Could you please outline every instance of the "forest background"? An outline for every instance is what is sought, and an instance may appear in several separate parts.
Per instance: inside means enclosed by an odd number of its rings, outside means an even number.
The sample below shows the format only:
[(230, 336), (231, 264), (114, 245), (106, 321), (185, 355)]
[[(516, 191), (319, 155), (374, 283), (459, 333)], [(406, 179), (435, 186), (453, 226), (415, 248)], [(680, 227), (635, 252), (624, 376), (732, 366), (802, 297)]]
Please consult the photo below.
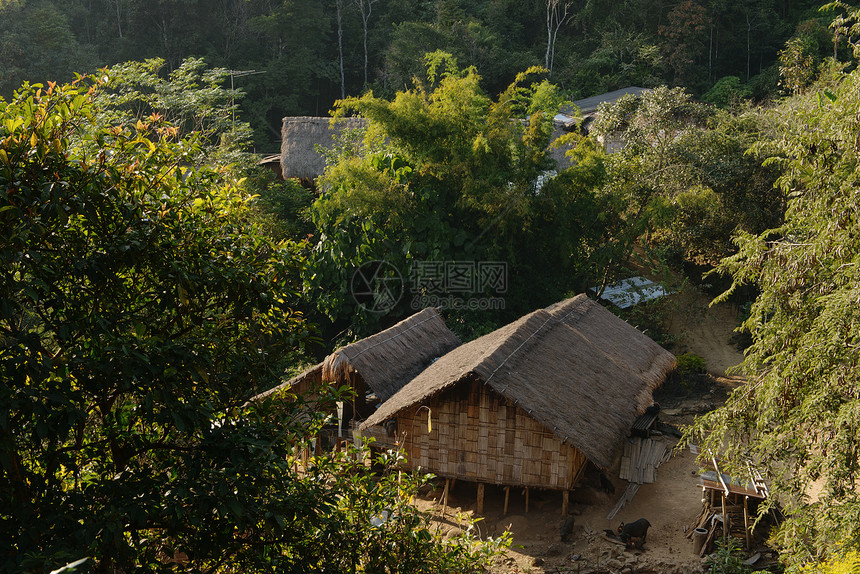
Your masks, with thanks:
[[(396, 459), (382, 461), (392, 479), (386, 488), (346, 457), (309, 474), (296, 473), (296, 446), (325, 422), (305, 419), (296, 403), (246, 401), (283, 380), (314, 353), (376, 331), (410, 312), (404, 305), (383, 316), (364, 312), (348, 294), (349, 276), (365, 262), (504, 261), (511, 271), (502, 314), (448, 313), (447, 322), (465, 341), (534, 309), (626, 274), (629, 257), (644, 251), (652, 262), (723, 271), (746, 315), (747, 373), (754, 381), (694, 429), (711, 446), (762, 464), (789, 518), (775, 539), (785, 562), (796, 569), (856, 547), (860, 416), (857, 214), (858, 130), (857, 13), (849, 9), (820, 13), (812, 2), (433, 2), (387, 0), (264, 2), (23, 1), (0, 0), (0, 190), (0, 382), (0, 539), (15, 541), (0, 556), (5, 570), (49, 571), (86, 554), (99, 572), (145, 564), (154, 570), (181, 553), (200, 571), (295, 569), (342, 571), (401, 565), (404, 571), (478, 570), (495, 554), (467, 537), (442, 548), (409, 510), (368, 538), (366, 525), (420, 482), (404, 483)], [(248, 142), (259, 152), (275, 151), (282, 116), (326, 113), (365, 116), (369, 128), (341, 139), (317, 188), (277, 181), (249, 167)], [(570, 135), (572, 166), (546, 178), (553, 116), (567, 101), (628, 85), (656, 88), (603, 109), (589, 136)], [(659, 339), (658, 313), (648, 306), (626, 318)], [(607, 155), (594, 136), (621, 133), (627, 146)], [(112, 66), (70, 85), (53, 84), (102, 67)], [(817, 502), (804, 497), (815, 481), (825, 484)]]
[(474, 65), (480, 71), (482, 88), (491, 95), (504, 91), (517, 74), (536, 64), (551, 70), (551, 79), (571, 101), (627, 86), (653, 87), (664, 84), (682, 86), (698, 97), (708, 92), (721, 78), (734, 77), (759, 101), (778, 92), (777, 54), (803, 21), (804, 31), (823, 55), (833, 54), (832, 38), (825, 29), (831, 18), (816, 12), (821, 3), (811, 0), (682, 1), (648, 0), (607, 1), (491, 0), (1, 0), (0, 9), (0, 94), (7, 98), (25, 81), (66, 81), (81, 73), (125, 61), (163, 58), (166, 71), (176, 70), (187, 57), (204, 58), (209, 66), (231, 70), (230, 84), (248, 94), (241, 103), (243, 119), (253, 126), (256, 151), (276, 153), (283, 116), (326, 116), (335, 100), (372, 89), (376, 96), (389, 97), (410, 86), (413, 76), (424, 77), (423, 54), (437, 50), (449, 51), (464, 66)]

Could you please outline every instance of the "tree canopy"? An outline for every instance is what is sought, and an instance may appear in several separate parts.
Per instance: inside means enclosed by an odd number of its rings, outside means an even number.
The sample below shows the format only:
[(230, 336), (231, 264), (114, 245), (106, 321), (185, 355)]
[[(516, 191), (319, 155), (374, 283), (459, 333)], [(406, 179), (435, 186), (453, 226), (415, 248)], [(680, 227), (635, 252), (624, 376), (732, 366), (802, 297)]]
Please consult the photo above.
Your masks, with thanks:
[(693, 431), (705, 446), (738, 466), (750, 461), (764, 469), (772, 482), (773, 502), (784, 506), (787, 517), (776, 538), (786, 561), (795, 566), (832, 555), (855, 545), (859, 534), (856, 517), (860, 506), (857, 479), (860, 468), (860, 414), (857, 341), (860, 336), (858, 257), (858, 158), (860, 135), (858, 128), (860, 74), (833, 67), (809, 91), (786, 100), (770, 112), (778, 129), (773, 141), (763, 140), (758, 147), (786, 170), (778, 183), (789, 198), (784, 224), (758, 234), (742, 233), (736, 237), (739, 253), (723, 261), (717, 269), (732, 276), (735, 288), (750, 283), (761, 289), (743, 326), (751, 333), (753, 342), (742, 365), (751, 382), (736, 389), (725, 406), (698, 419)]
[[(188, 0), (179, 2), (132, 0), (15, 0), (0, 3), (0, 93), (7, 98), (22, 81), (69, 81), (75, 72), (86, 73), (129, 60), (162, 59), (169, 74), (189, 58), (203, 58), (211, 66), (231, 70), (232, 87), (243, 89), (249, 96), (241, 105), (254, 130), (256, 145), (272, 152), (279, 137), (281, 117), (295, 115), (323, 116), (342, 95), (359, 96), (367, 87), (386, 99), (411, 86), (412, 77), (423, 77), (422, 55), (439, 49), (453, 54), (465, 66), (476, 66), (482, 73), (482, 87), (492, 98), (503, 92), (520, 72), (536, 64), (551, 68), (553, 81), (577, 99), (632, 85), (652, 87), (666, 83), (680, 85), (699, 95), (725, 76), (738, 77), (760, 98), (777, 92), (779, 52), (801, 23), (822, 18), (813, 0), (746, 0), (739, 2), (704, 0), (670, 3), (654, 0), (599, 0), (577, 3), (548, 0), (373, 0)], [(816, 62), (833, 51), (816, 40), (808, 53)]]
[(49, 571), (85, 557), (91, 571), (160, 571), (175, 563), (191, 571), (458, 572), (477, 570), (505, 540), (476, 544), (469, 531), (451, 542), (438, 541), (426, 528), (428, 518), (407, 503), (423, 480), (401, 472), (395, 454), (382, 461), (382, 474), (365, 465), (366, 451), (323, 455), (301, 465), (299, 454), (320, 428), (339, 394), (322, 391), (317, 405), (282, 392), (273, 399), (248, 402), (249, 397), (278, 384), (314, 331), (296, 308), (302, 262), (295, 243), (267, 238), (249, 206), (251, 198), (231, 171), (200, 162), (201, 145), (194, 133), (184, 137), (159, 115), (103, 121), (103, 80), (82, 79), (73, 85), (25, 86), (8, 102), (0, 102), (0, 378), (0, 538), (5, 541), (0, 566), (5, 571)]
[[(538, 67), (525, 72), (494, 101), (481, 89), (475, 68), (460, 70), (450, 55), (439, 52), (428, 55), (428, 81), (389, 100), (369, 94), (339, 102), (339, 113), (356, 112), (370, 121), (353, 145), (340, 146), (322, 178), (322, 193), (313, 210), (319, 238), (310, 260), (311, 286), (317, 293), (322, 285), (332, 286), (317, 299), (332, 317), (353, 317), (355, 312), (368, 321), (377, 321), (352, 302), (348, 290), (350, 275), (368, 261), (384, 261), (396, 268), (412, 289), (400, 304), (407, 308), (425, 293), (410, 272), (421, 262), (472, 262), (476, 267), (487, 262), (505, 262), (511, 274), (505, 287), (505, 316), (514, 316), (536, 301), (548, 304), (574, 285), (591, 278), (590, 255), (600, 242), (609, 214), (600, 209), (601, 200), (593, 192), (604, 171), (597, 149), (583, 145), (579, 165), (562, 179), (544, 173), (554, 166), (547, 150), (553, 128), (553, 117), (564, 100)], [(473, 298), (493, 295), (477, 287), (466, 294)]]

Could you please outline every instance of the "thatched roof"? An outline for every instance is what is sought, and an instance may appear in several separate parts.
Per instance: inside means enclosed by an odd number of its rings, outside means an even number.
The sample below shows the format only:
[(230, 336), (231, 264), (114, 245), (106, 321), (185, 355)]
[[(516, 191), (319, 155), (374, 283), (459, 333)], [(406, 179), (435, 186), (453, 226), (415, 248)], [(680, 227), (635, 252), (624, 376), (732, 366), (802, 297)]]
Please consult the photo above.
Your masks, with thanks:
[(350, 370), (356, 370), (381, 401), (387, 400), (435, 359), (449, 352), (460, 344), (460, 340), (446, 326), (442, 318), (434, 308), (427, 308), (381, 332), (339, 349), (326, 358), (323, 364), (322, 376), (325, 381), (345, 381)]
[(325, 165), (324, 157), (315, 150), (317, 145), (327, 148), (331, 148), (334, 142), (334, 138), (342, 129), (360, 127), (365, 125), (366, 120), (359, 118), (343, 118), (338, 120), (334, 127), (330, 126), (331, 118), (323, 117), (285, 117), (283, 122), (280, 160), (284, 178), (316, 178), (324, 172)]
[(642, 333), (584, 295), (580, 295), (542, 310), (538, 310), (498, 330), (455, 349), (431, 365), (379, 408), (361, 427), (367, 427), (381, 423), (404, 409), (420, 403), (460, 382), (476, 377), (497, 392), (528, 412), (530, 416), (554, 432), (562, 440), (578, 448), (590, 461), (603, 468), (611, 466), (618, 449), (629, 432), (632, 422), (652, 403), (652, 393), (674, 366), (675, 357)]
[(323, 363), (319, 363), (306, 369), (298, 375), (270, 389), (251, 398), (248, 402), (253, 402), (262, 400), (280, 391), (289, 389), (291, 393), (302, 394), (315, 384), (320, 384), (322, 380), (322, 371)]

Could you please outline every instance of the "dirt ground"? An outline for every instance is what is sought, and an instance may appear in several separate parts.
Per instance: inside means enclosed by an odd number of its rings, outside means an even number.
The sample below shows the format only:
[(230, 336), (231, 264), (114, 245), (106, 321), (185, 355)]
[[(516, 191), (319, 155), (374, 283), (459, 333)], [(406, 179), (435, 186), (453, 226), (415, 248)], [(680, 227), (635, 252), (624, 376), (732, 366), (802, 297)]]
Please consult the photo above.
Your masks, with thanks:
[[(615, 485), (615, 494), (608, 494), (601, 489), (598, 470), (590, 468), (571, 497), (571, 513), (574, 518), (573, 531), (567, 542), (561, 542), (561, 530), (566, 518), (561, 513), (562, 495), (553, 491), (531, 491), (529, 513), (525, 512), (525, 498), (523, 489), (511, 489), (508, 513), (503, 515), (504, 491), (502, 487), (486, 486), (483, 516), (477, 525), (483, 536), (495, 536), (510, 528), (513, 536), (513, 546), (493, 569), (492, 573), (602, 573), (677, 574), (703, 571), (703, 561), (693, 552), (693, 542), (685, 536), (702, 510), (702, 491), (697, 482), (698, 467), (693, 454), (687, 450), (678, 452), (658, 469), (656, 484), (643, 484), (634, 497), (612, 520), (605, 519), (628, 484), (618, 477), (617, 467), (607, 474)], [(737, 309), (729, 304), (708, 308), (710, 297), (690, 286), (682, 292), (671, 295), (672, 319), (669, 329), (678, 341), (675, 353), (692, 352), (703, 357), (712, 376), (704, 376), (692, 387), (660, 389), (655, 395), (662, 408), (660, 421), (680, 427), (690, 423), (695, 415), (713, 408), (724, 401), (728, 391), (741, 381), (738, 377), (726, 376), (726, 370), (744, 358), (729, 340), (737, 323)], [(448, 509), (443, 509), (433, 501), (441, 496), (441, 487), (418, 503), (438, 513), (437, 527), (444, 533), (457, 531), (456, 512), (464, 512), (475, 517), (477, 486), (473, 483), (458, 481), (452, 489)], [(628, 550), (604, 536), (604, 529), (614, 530), (619, 524), (645, 517), (651, 524), (643, 550)], [(765, 548), (759, 548), (765, 559), (772, 557)], [(674, 445), (676, 441), (667, 435), (664, 439)]]
[(711, 298), (693, 286), (688, 286), (682, 291), (669, 296), (669, 318), (668, 331), (677, 339), (677, 348), (672, 350), (677, 354), (690, 352), (705, 358), (708, 371), (716, 377), (726, 377), (728, 369), (739, 364), (743, 359), (743, 355), (730, 341), (738, 324), (739, 309), (735, 304), (723, 303), (709, 307)]

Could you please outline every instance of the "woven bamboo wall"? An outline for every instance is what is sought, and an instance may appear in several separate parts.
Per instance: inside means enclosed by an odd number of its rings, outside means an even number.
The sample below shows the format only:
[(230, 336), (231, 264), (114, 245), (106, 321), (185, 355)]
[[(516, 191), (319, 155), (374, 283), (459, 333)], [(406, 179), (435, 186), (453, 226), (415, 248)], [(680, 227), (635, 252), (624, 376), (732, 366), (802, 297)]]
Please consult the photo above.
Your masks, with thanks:
[[(441, 476), (495, 484), (570, 490), (587, 462), (585, 456), (575, 447), (565, 444), (548, 429), (533, 419), (522, 409), (512, 404), (478, 381), (472, 384), (461, 384), (432, 398), (427, 404), (402, 411), (397, 417), (397, 429), (411, 465)], [(428, 406), (433, 427), (428, 436)]]

